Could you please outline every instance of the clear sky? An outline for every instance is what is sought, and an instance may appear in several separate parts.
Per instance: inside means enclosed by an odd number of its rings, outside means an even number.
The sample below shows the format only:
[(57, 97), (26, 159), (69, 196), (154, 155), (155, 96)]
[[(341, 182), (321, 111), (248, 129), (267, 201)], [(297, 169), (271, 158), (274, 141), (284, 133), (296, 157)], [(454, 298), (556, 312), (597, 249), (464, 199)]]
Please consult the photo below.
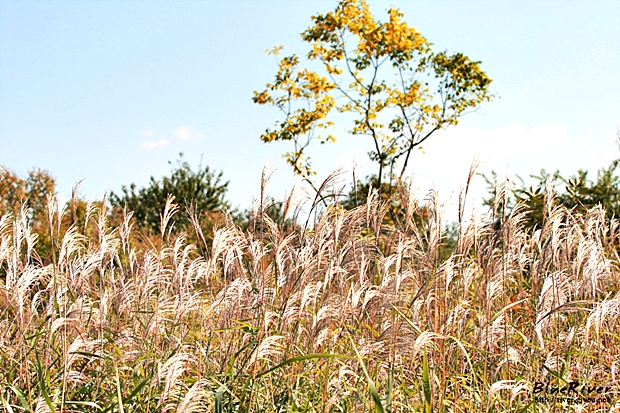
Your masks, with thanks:
[[(101, 197), (105, 190), (119, 191), (122, 185), (146, 185), (150, 176), (158, 178), (168, 174), (180, 151), (194, 167), (201, 162), (220, 172), (230, 181), (228, 198), (233, 206), (248, 207), (259, 190), (260, 172), (267, 161), (276, 168), (269, 192), (280, 199), (296, 180), (280, 155), (291, 148), (281, 143), (264, 144), (258, 136), (279, 117), (277, 109), (253, 104), (251, 95), (273, 79), (277, 67), (274, 58), (265, 54), (265, 48), (285, 44), (285, 53), (306, 54), (307, 50), (298, 35), (311, 24), (310, 15), (335, 9), (336, 1), (0, 1), (0, 164), (24, 176), (33, 166), (48, 170), (57, 180), (59, 193), (67, 195), (75, 181), (82, 180), (82, 193), (86, 198)], [(482, 63), (483, 70), (493, 79), (492, 91), (500, 97), (463, 118), (460, 125), (435, 136), (414, 156), (410, 170), (421, 195), (437, 188), (450, 209), (450, 195), (464, 184), (471, 159), (477, 154), (483, 162), (480, 172), (495, 170), (510, 177), (538, 172), (542, 168), (572, 174), (580, 167), (594, 172), (620, 156), (615, 140), (620, 123), (620, 0), (493, 1), (368, 1), (377, 19), (386, 20), (385, 9), (394, 4), (404, 12), (406, 21), (421, 32), (438, 50), (459, 51)], [(371, 142), (349, 137), (343, 130), (336, 145), (318, 147), (311, 153), (322, 177), (341, 165), (350, 169), (354, 159), (360, 166), (359, 177), (372, 172), (366, 157)], [(478, 195), (484, 194), (484, 184), (478, 179)]]

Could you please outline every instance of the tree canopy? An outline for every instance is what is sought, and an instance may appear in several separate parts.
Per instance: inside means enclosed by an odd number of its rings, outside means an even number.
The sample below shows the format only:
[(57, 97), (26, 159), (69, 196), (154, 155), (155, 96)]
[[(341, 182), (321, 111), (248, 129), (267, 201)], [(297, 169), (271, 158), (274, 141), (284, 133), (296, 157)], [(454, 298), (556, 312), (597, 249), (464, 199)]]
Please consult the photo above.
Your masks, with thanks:
[[(253, 102), (272, 105), (280, 109), (284, 118), (260, 137), (264, 142), (292, 141), (293, 149), (283, 155), (295, 172), (311, 183), (310, 177), (315, 173), (306, 151), (313, 139), (325, 143), (337, 141), (330, 129), (334, 124), (333, 111), (353, 115), (342, 117), (353, 121), (348, 130), (351, 135), (369, 137), (371, 146), (368, 156), (377, 166), (377, 187), (381, 190), (383, 181), (402, 178), (409, 164), (412, 150), (420, 145), (438, 130), (457, 124), (461, 115), (491, 98), (489, 87), (491, 80), (480, 68), (480, 62), (473, 61), (462, 53), (433, 52), (431, 44), (415, 29), (402, 20), (404, 15), (396, 8), (389, 8), (387, 22), (375, 20), (365, 0), (341, 0), (334, 11), (313, 16), (313, 25), (300, 35), (310, 47), (308, 54), (308, 67), (302, 67), (298, 55), (279, 58), (279, 67), (273, 82), (267, 84), (265, 90), (254, 92)], [(270, 52), (278, 57), (283, 46), (272, 48)]]
[[(608, 219), (620, 216), (620, 177), (617, 172), (620, 165), (620, 159), (616, 159), (608, 166), (598, 170), (596, 180), (589, 179), (587, 170), (579, 169), (575, 175), (565, 178), (558, 170), (551, 174), (542, 168), (539, 174), (529, 175), (536, 181), (531, 185), (525, 185), (524, 180), (520, 178), (522, 184), (512, 190), (506, 206), (510, 209), (519, 204), (523, 204), (528, 212), (526, 224), (528, 228), (541, 228), (545, 217), (545, 199), (549, 194), (548, 189), (554, 190), (554, 204), (557, 206), (561, 205), (571, 210), (583, 213), (600, 204), (605, 209)], [(485, 177), (489, 186), (490, 198), (485, 200), (485, 204), (492, 206), (498, 176), (493, 172), (491, 178)]]
[(23, 204), (27, 204), (30, 209), (30, 215), (28, 218), (34, 221), (45, 221), (46, 211), (46, 199), (48, 195), (54, 195), (56, 186), (55, 179), (46, 171), (37, 168), (29, 171), (27, 179), (20, 178), (16, 173), (3, 168), (0, 171), (0, 214), (4, 214), (10, 212), (15, 216), (19, 215)]
[(38, 250), (41, 259), (46, 260), (50, 253), (51, 243), (47, 204), (48, 198), (55, 196), (56, 182), (49, 172), (38, 168), (31, 169), (26, 178), (21, 178), (15, 173), (0, 166), (0, 217), (10, 212), (14, 218), (25, 218), (29, 223), (33, 231), (37, 236)]
[[(201, 225), (205, 225), (212, 219), (214, 214), (228, 210), (229, 206), (225, 199), (228, 182), (222, 182), (222, 173), (217, 174), (208, 167), (199, 166), (197, 170), (193, 170), (188, 162), (184, 161), (182, 153), (176, 167), (169, 177), (164, 177), (159, 180), (152, 176), (148, 186), (138, 189), (134, 182), (128, 187), (122, 186), (122, 194), (111, 193), (110, 199), (114, 205), (124, 207), (133, 212), (133, 216), (138, 225), (155, 234), (160, 233), (161, 225), (161, 218), (166, 206), (169, 194), (174, 196), (174, 202), (195, 212)], [(178, 229), (187, 229), (191, 223), (187, 214), (182, 214), (175, 220)]]

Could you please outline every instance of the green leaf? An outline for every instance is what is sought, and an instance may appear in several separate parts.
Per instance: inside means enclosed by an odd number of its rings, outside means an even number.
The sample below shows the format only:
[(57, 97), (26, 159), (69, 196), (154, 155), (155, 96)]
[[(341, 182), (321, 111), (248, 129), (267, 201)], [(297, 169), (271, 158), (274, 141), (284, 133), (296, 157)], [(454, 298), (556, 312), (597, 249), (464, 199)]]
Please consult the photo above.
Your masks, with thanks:
[(384, 413), (385, 411), (382, 404), (378, 391), (374, 382), (371, 378), (368, 371), (366, 366), (355, 345), (351, 337), (349, 335), (349, 340), (350, 340), (358, 360), (366, 378), (373, 401), (374, 401), (375, 409), (378, 413)]
[(225, 384), (222, 384), (218, 389), (215, 394), (215, 413), (222, 413), (223, 411), (223, 393), (225, 388)]
[(428, 361), (427, 357), (426, 346), (423, 353), (423, 374), (422, 378), (424, 391), (425, 403), (425, 413), (432, 413), (432, 406), (431, 401), (432, 403), (431, 387), (429, 375)]
[(51, 399), (50, 399), (48, 391), (49, 387), (49, 375), (47, 371), (43, 371), (43, 367), (42, 367), (38, 353), (36, 355), (37, 371), (39, 382), (40, 391), (43, 398), (46, 404), (52, 413), (56, 413), (56, 409), (55, 409)]
[(333, 354), (323, 353), (318, 354), (311, 354), (297, 357), (289, 359), (261, 373), (257, 374), (257, 378), (264, 376), (282, 367), (296, 362), (313, 359), (327, 358), (348, 359), (355, 359), (355, 357)]

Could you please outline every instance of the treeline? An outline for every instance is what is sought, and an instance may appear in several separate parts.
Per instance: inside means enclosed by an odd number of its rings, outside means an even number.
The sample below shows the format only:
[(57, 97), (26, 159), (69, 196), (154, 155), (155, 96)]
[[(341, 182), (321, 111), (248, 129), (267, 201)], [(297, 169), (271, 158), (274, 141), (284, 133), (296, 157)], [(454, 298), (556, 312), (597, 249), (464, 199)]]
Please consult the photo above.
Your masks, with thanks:
[[(159, 178), (151, 177), (147, 186), (139, 187), (134, 183), (122, 187), (120, 192), (113, 192), (105, 199), (86, 203), (75, 191), (65, 205), (49, 205), (56, 202), (56, 182), (51, 172), (35, 168), (24, 178), (7, 169), (2, 169), (0, 176), (0, 217), (10, 213), (13, 217), (26, 217), (32, 231), (37, 234), (37, 258), (42, 262), (50, 262), (54, 246), (51, 241), (55, 233), (59, 236), (73, 226), (79, 231), (88, 229), (87, 221), (97, 209), (104, 211), (113, 227), (121, 225), (128, 215), (138, 243), (154, 245), (164, 243), (165, 237), (185, 232), (190, 242), (203, 249), (209, 247), (214, 228), (224, 226), (229, 219), (243, 230), (256, 229), (265, 223), (257, 219), (255, 208), (233, 209), (226, 198), (229, 182), (225, 180), (223, 174), (203, 165), (193, 168), (181, 155), (172, 166), (170, 175)], [(547, 209), (563, 206), (573, 211), (583, 213), (598, 205), (604, 208), (609, 220), (620, 215), (620, 177), (618, 173), (620, 159), (600, 169), (593, 180), (587, 170), (579, 170), (576, 175), (566, 177), (558, 171), (551, 173), (544, 170), (530, 176), (534, 184), (528, 185), (520, 177), (520, 185), (509, 188), (498, 184), (499, 179), (496, 173), (483, 177), (488, 184), (488, 198), (483, 200), (496, 219), (496, 229), (500, 229), (502, 220), (518, 207), (525, 212), (525, 227), (532, 231), (543, 227)], [(324, 194), (316, 199), (324, 207), (350, 210), (367, 203), (369, 196), (378, 198), (388, 206), (382, 223), (394, 228), (403, 224), (405, 208), (402, 204), (404, 186), (389, 186), (384, 182), (379, 184), (376, 176), (371, 176), (352, 184), (348, 193)], [(291, 205), (287, 201), (268, 198), (261, 207), (261, 214), (286, 230), (291, 230), (298, 224), (291, 214)], [(443, 250), (446, 256), (450, 255), (457, 236), (454, 223), (448, 223), (443, 238)], [(54, 212), (59, 209), (68, 210), (56, 228), (50, 228)], [(418, 226), (425, 227), (424, 210), (416, 216)], [(173, 217), (164, 229), (162, 222), (166, 215)]]

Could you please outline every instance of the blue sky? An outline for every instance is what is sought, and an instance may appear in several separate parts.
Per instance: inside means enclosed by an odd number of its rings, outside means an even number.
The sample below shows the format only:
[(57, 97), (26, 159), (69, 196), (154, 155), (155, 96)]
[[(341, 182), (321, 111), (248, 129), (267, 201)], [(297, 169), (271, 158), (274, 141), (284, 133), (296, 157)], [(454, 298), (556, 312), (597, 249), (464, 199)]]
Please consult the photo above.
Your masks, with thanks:
[[(311, 24), (310, 15), (335, 9), (336, 1), (108, 1), (0, 1), (0, 164), (24, 176), (33, 166), (48, 170), (57, 180), (59, 193), (67, 195), (76, 181), (82, 180), (81, 191), (86, 198), (101, 197), (105, 190), (119, 191), (122, 185), (146, 185), (150, 176), (161, 177), (168, 174), (180, 151), (194, 167), (201, 162), (222, 173), (230, 181), (228, 197), (233, 206), (247, 208), (260, 189), (260, 172), (267, 161), (275, 170), (269, 192), (280, 199), (296, 180), (280, 155), (290, 149), (285, 143), (264, 144), (258, 136), (279, 117), (276, 109), (252, 104), (253, 91), (262, 89), (275, 75), (276, 62), (264, 49), (285, 44), (285, 52), (303, 55), (308, 51), (298, 35)], [(410, 171), (421, 196), (430, 189), (437, 189), (450, 209), (451, 197), (464, 183), (472, 158), (477, 155), (483, 163), (479, 171), (526, 176), (543, 168), (571, 174), (581, 167), (594, 172), (620, 156), (615, 140), (620, 123), (620, 2), (614, 0), (493, 2), (489, 1), (370, 1), (374, 17), (385, 21), (387, 8), (394, 4), (405, 13), (405, 20), (421, 32), (438, 50), (459, 51), (482, 63), (482, 67), (493, 80), (492, 91), (500, 97), (463, 118), (460, 125), (433, 137), (412, 159)], [(358, 177), (373, 172), (366, 158), (371, 143), (348, 137), (343, 129), (337, 144), (317, 147), (311, 154), (322, 177), (340, 166), (351, 169), (354, 160), (359, 166)], [(484, 194), (484, 183), (478, 178), (475, 196)]]

